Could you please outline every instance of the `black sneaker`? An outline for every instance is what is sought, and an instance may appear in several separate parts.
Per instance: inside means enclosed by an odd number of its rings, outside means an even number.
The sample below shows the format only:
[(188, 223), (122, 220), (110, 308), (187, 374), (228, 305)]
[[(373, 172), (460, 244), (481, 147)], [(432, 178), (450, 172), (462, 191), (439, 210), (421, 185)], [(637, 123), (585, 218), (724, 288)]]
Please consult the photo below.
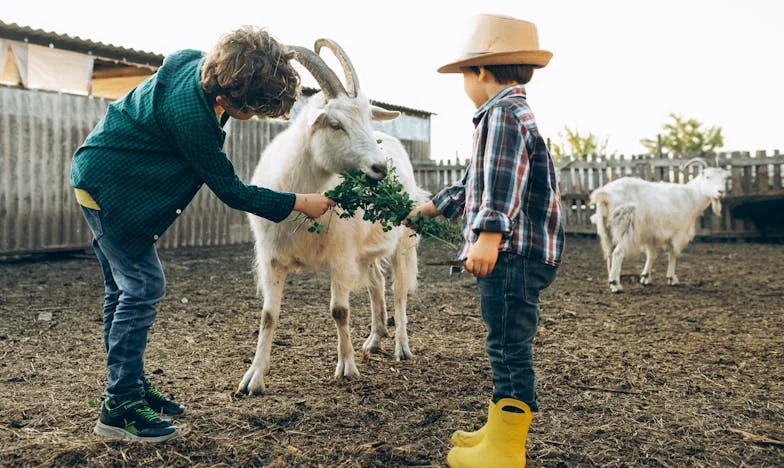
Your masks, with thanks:
[(146, 404), (155, 411), (164, 415), (172, 417), (182, 415), (185, 409), (184, 406), (170, 399), (152, 385), (151, 381), (145, 377), (143, 380)]
[(102, 405), (99, 420), (94, 429), (94, 433), (109, 439), (134, 440), (149, 442), (161, 442), (179, 436), (179, 430), (169, 422), (163, 420), (142, 400), (131, 401), (120, 404), (113, 408), (109, 406), (108, 400), (105, 400)]

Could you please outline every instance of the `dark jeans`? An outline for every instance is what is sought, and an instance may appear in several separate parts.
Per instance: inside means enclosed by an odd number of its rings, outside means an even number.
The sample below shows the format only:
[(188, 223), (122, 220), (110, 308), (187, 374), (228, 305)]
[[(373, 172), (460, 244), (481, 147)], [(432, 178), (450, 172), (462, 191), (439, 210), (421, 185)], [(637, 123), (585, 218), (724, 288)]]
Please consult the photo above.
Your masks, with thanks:
[(486, 342), (486, 348), (493, 373), (493, 401), (496, 402), (503, 398), (512, 398), (524, 402), (534, 411), (538, 411), (533, 364), (532, 342), (537, 332), (539, 313), (539, 300), (540, 292), (549, 286), (555, 279), (557, 272), (557, 267), (529, 260), (519, 255), (502, 252), (492, 272), (486, 277), (477, 279), (482, 316), (488, 331)]
[(143, 398), (143, 356), (146, 348), (148, 331), (156, 317), (156, 304), (162, 300), (165, 294), (165, 279), (163, 270), (154, 245), (138, 258), (129, 256), (123, 251), (122, 244), (117, 242), (104, 232), (101, 212), (82, 207), (83, 213), (92, 231), (94, 238), (92, 243), (103, 272), (105, 292), (103, 317), (104, 329), (104, 343), (107, 356), (108, 374), (106, 392), (110, 405)]

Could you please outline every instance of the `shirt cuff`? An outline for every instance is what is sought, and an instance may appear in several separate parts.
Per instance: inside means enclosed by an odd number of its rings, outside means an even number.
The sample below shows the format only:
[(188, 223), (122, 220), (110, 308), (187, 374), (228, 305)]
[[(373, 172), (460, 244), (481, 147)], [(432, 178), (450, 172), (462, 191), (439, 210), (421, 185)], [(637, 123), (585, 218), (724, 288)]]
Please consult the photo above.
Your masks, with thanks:
[(437, 211), (446, 218), (449, 219), (453, 218), (458, 215), (462, 214), (461, 208), (464, 208), (464, 205), (458, 202), (456, 195), (450, 192), (449, 187), (437, 193), (431, 200), (435, 206)]
[(287, 218), (291, 213), (295, 204), (296, 198), (296, 194), (287, 192), (278, 192), (275, 202), (276, 208), (265, 214), (258, 214), (259, 216), (264, 217), (274, 222), (280, 222)]
[(512, 223), (509, 217), (504, 213), (494, 210), (483, 208), (478, 213), (471, 226), (472, 231), (478, 235), (481, 231), (494, 232), (501, 232), (505, 238), (511, 233), (512, 227)]

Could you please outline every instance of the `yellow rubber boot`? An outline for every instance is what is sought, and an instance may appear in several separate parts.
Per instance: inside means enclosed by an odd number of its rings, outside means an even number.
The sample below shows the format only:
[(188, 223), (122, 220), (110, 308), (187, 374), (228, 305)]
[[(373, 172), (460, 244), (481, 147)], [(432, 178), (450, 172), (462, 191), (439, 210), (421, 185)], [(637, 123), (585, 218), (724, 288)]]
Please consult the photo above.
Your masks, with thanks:
[[(472, 447), (455, 447), (448, 452), (447, 461), (448, 465), (453, 468), (491, 468), (524, 467), (526, 463), (525, 448), (526, 440), (533, 414), (527, 404), (507, 397), (496, 403), (494, 411), (489, 411), (484, 436), (478, 444)], [(523, 413), (504, 411), (504, 407), (511, 407), (519, 408)]]
[[(454, 446), (459, 447), (472, 447), (480, 443), (486, 432), (487, 423), (479, 429), (471, 432), (458, 430), (453, 433), (451, 437), (451, 440)], [(496, 410), (496, 405), (490, 399), (487, 420), (489, 421), (491, 413)]]

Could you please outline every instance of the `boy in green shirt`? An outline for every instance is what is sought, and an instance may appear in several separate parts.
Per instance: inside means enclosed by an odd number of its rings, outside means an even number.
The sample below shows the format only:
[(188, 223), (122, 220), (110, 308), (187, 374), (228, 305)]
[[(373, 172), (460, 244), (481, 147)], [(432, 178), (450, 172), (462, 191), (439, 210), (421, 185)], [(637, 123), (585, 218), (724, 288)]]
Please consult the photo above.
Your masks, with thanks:
[(242, 183), (222, 148), (226, 137), (222, 127), (229, 117), (245, 121), (255, 116), (276, 117), (287, 115), (300, 93), (300, 78), (289, 61), (296, 55), (260, 28), (246, 26), (223, 36), (206, 58), (199, 50), (182, 50), (169, 55), (156, 73), (113, 104), (74, 155), (70, 180), (94, 237), (93, 245), (105, 279), (104, 338), (108, 370), (106, 394), (94, 432), (104, 437), (159, 442), (178, 436), (178, 428), (157, 415), (161, 413), (177, 417), (185, 408), (162, 395), (144, 376), (143, 361), (148, 331), (156, 316), (156, 305), (165, 295), (165, 277), (154, 243), (186, 208), (204, 182), (228, 206), (279, 222), (295, 210), (316, 219), (335, 203), (321, 194), (285, 193)]

